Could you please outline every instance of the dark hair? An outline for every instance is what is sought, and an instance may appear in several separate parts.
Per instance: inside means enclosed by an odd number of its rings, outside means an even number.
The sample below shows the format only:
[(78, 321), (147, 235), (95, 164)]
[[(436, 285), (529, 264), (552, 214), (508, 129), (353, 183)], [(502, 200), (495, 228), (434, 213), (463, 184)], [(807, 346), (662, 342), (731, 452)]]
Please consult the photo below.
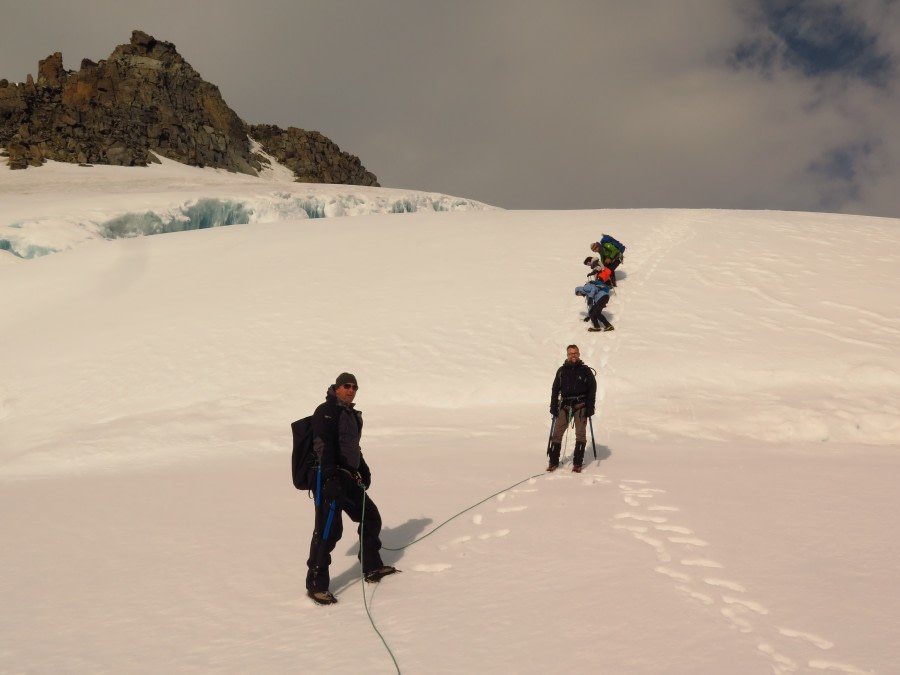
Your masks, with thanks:
[(568, 350), (573, 348), (578, 351), (579, 351), (580, 354), (580, 350), (578, 346), (574, 344), (571, 344), (566, 347), (566, 351), (568, 352)]

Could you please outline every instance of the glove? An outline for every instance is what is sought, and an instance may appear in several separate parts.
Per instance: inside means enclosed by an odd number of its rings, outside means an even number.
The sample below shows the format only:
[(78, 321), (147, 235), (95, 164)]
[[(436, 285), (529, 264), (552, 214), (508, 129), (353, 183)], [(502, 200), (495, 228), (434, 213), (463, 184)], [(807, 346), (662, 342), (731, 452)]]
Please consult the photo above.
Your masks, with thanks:
[(591, 417), (595, 414), (595, 410), (594, 406), (586, 406), (584, 412), (585, 417)]
[(337, 475), (330, 475), (324, 482), (322, 490), (322, 496), (329, 501), (342, 499), (344, 496), (344, 492), (342, 484)]
[(583, 320), (585, 322), (591, 321), (590, 320), (590, 316), (586, 316)]
[(550, 408), (550, 413), (554, 418), (558, 416), (559, 410), (558, 406), (554, 405), (553, 404)]

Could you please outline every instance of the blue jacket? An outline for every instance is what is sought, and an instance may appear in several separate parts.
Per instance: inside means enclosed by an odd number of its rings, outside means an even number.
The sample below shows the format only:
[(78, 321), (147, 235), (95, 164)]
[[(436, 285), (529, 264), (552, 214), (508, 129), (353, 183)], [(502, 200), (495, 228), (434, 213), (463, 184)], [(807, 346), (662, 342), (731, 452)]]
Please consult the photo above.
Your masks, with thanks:
[(609, 288), (605, 285), (593, 283), (588, 283), (582, 286), (576, 287), (575, 292), (580, 293), (588, 300), (593, 303), (610, 294)]

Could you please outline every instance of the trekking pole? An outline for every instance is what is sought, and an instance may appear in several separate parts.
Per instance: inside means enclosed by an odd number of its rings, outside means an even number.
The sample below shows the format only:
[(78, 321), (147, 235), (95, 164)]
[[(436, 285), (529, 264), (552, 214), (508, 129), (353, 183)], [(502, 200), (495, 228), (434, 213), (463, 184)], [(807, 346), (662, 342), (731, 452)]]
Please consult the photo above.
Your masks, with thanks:
[(595, 459), (597, 458), (596, 447), (592, 423), (592, 415), (588, 419), (589, 424), (591, 433), (593, 453)]
[(574, 429), (575, 425), (575, 419), (574, 408), (572, 404), (568, 404), (565, 408), (567, 416), (566, 433), (565, 431), (564, 447), (561, 458), (561, 463), (565, 464), (567, 457), (566, 453), (567, 451), (568, 433), (569, 429)]
[(550, 453), (553, 433), (555, 425), (556, 417), (554, 416), (551, 420), (550, 434), (549, 434), (546, 453), (550, 457)]

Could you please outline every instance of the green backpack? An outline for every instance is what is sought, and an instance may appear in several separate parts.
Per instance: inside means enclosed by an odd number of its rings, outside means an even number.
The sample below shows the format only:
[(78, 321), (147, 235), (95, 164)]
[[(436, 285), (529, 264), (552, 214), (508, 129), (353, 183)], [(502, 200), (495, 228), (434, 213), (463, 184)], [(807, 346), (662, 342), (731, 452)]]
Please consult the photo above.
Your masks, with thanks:
[(622, 258), (624, 253), (611, 243), (607, 242), (601, 244), (603, 255), (603, 263), (610, 262), (618, 258)]

